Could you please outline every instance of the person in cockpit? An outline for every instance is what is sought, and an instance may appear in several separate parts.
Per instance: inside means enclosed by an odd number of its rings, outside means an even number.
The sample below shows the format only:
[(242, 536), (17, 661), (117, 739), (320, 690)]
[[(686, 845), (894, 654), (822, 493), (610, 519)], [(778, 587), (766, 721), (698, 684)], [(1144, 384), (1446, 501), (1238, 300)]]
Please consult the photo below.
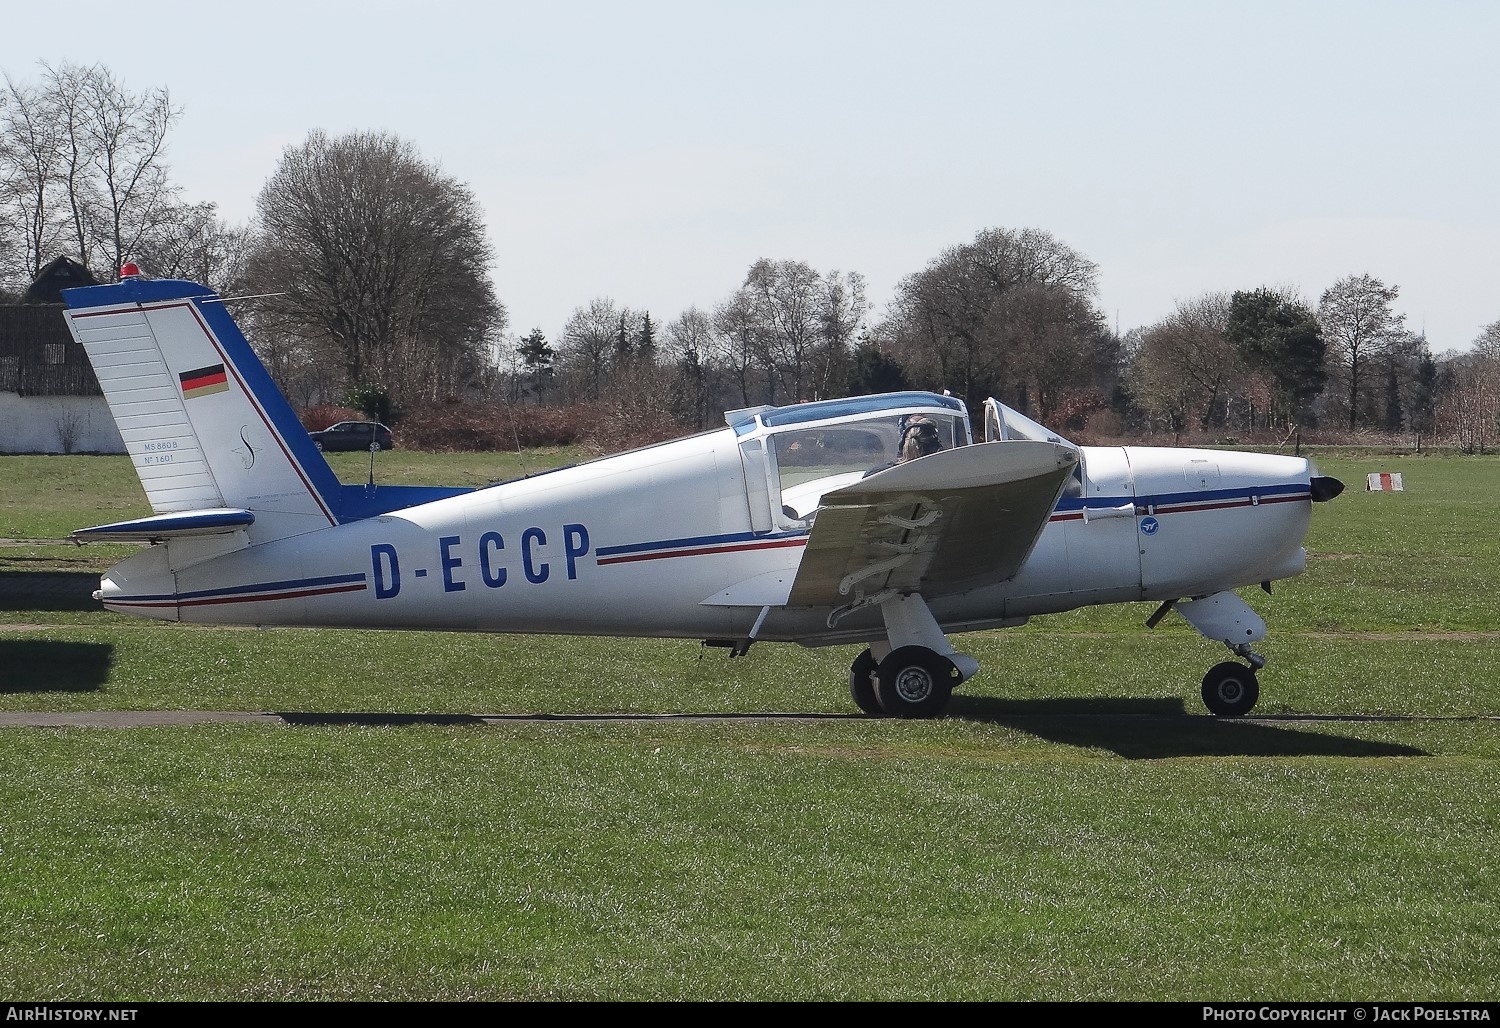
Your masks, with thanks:
[(907, 419), (902, 432), (902, 438), (898, 462), (903, 462), (941, 451), (942, 445), (936, 423), (925, 415), (917, 414)]
[(914, 414), (904, 420), (896, 459), (874, 467), (865, 473), (865, 477), (907, 461), (938, 452), (943, 448), (936, 423), (930, 418), (921, 414)]

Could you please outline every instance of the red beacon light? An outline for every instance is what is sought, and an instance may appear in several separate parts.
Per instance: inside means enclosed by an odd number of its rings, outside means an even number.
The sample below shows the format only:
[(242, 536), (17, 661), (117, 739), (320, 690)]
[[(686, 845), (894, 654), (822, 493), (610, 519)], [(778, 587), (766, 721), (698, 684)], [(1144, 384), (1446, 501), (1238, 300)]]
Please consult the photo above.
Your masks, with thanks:
[(141, 271), (138, 265), (133, 262), (128, 262), (123, 264), (120, 270), (120, 278), (122, 279), (143, 277)]

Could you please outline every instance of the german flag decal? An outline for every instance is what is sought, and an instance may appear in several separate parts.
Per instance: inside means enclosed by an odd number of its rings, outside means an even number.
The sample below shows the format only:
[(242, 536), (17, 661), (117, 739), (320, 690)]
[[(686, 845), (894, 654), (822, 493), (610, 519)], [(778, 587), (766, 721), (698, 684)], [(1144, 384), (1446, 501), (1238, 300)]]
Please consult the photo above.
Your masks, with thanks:
[(217, 364), (212, 366), (181, 373), (180, 378), (184, 399), (199, 397), (229, 390), (224, 364)]

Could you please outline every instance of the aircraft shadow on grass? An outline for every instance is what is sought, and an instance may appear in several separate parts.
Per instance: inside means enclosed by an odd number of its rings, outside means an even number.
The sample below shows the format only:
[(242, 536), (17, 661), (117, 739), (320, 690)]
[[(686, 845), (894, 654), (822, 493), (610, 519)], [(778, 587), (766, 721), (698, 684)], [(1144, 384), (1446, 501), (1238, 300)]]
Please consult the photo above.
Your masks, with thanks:
[[(1427, 756), (1428, 752), (1413, 747), (1268, 725), (1265, 719), (1228, 720), (1187, 715), (1181, 699), (1127, 699), (1111, 698), (1013, 701), (980, 697), (954, 697), (951, 718), (1002, 725), (1064, 745), (1109, 750), (1126, 759), (1158, 759), (1187, 756), (1335, 756), (1354, 757)], [(276, 712), (286, 723), (304, 726), (336, 726), (483, 725), (499, 721), (754, 721), (863, 720), (862, 716), (837, 713), (576, 713), (478, 714), (474, 713), (322, 712)]]
[(92, 595), (99, 587), (100, 577), (97, 572), (2, 571), (0, 575), (0, 610), (27, 611), (66, 611), (103, 610), (103, 604)]
[(29, 639), (7, 639), (0, 642), (0, 694), (53, 692), (87, 692), (101, 689), (109, 674), (113, 658), (113, 646), (108, 644)]
[(1157, 759), (1188, 756), (1332, 756), (1355, 757), (1428, 756), (1427, 752), (1414, 747), (1310, 731), (1300, 731), (1268, 724), (1265, 717), (1249, 720), (1189, 716), (1178, 698), (1140, 699), (1106, 697), (1075, 699), (1008, 700), (988, 697), (955, 697), (950, 715), (963, 719), (1003, 725), (1061, 744), (1109, 750), (1126, 759)]

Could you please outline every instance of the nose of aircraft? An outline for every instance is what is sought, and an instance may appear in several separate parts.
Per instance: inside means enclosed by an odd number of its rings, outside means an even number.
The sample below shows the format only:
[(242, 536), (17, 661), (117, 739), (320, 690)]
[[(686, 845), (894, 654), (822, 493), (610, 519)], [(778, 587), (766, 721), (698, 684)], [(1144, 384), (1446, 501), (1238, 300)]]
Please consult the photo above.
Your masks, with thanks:
[(1313, 476), (1310, 480), (1312, 502), (1326, 502), (1333, 499), (1342, 493), (1345, 487), (1343, 482), (1330, 476)]

